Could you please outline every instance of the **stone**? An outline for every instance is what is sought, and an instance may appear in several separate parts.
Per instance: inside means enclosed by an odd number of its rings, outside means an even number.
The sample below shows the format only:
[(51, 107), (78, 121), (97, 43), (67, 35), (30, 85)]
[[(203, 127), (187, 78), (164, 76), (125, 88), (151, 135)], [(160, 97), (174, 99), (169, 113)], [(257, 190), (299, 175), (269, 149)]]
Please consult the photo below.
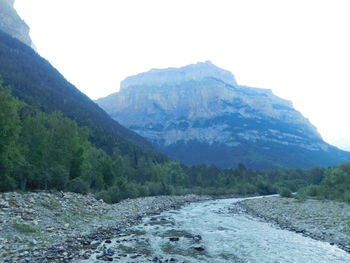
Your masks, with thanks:
[(199, 251), (201, 252), (205, 250), (202, 246), (198, 246), (200, 247), (193, 247), (194, 250)]
[(202, 237), (200, 235), (197, 235), (193, 236), (193, 239), (198, 242), (198, 241), (202, 240)]
[(54, 232), (55, 230), (55, 228), (53, 227), (47, 227), (46, 230), (48, 232)]
[(26, 221), (32, 221), (36, 219), (32, 216), (27, 214), (25, 214), (21, 216), (22, 219)]
[(22, 242), (22, 238), (17, 235), (14, 235), (13, 238), (14, 242)]
[(10, 208), (10, 204), (6, 201), (2, 200), (0, 200), (0, 208)]
[(170, 237), (169, 240), (173, 242), (175, 241), (179, 241), (179, 237)]

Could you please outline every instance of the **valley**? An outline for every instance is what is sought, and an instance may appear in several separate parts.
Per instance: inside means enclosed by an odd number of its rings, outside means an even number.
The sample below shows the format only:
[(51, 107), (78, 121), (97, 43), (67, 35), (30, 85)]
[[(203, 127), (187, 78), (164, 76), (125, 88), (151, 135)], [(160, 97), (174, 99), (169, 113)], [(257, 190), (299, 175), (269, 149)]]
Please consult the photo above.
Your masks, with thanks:
[[(350, 262), (350, 153), (326, 142), (315, 125), (291, 101), (275, 95), (276, 85), (272, 90), (241, 85), (229, 70), (219, 67), (209, 60), (180, 66), (179, 62), (190, 63), (191, 53), (183, 57), (183, 47), (150, 52), (126, 54), (133, 46), (139, 50), (149, 39), (154, 46), (167, 32), (176, 33), (173, 26), (162, 31), (154, 24), (145, 30), (158, 30), (156, 39), (143, 33), (137, 41), (129, 42), (136, 30), (151, 18), (140, 21), (138, 16), (153, 11), (147, 7), (136, 15), (115, 7), (128, 1), (106, 1), (103, 6), (113, 5), (112, 16), (100, 18), (97, 11), (101, 5), (98, 1), (84, 2), (84, 12), (78, 2), (54, 1), (40, 3), (40, 12), (64, 10), (65, 15), (56, 29), (52, 28), (41, 36), (45, 39), (54, 38), (71, 14), (75, 20), (68, 28), (75, 28), (74, 34), (56, 40), (55, 56), (44, 58), (43, 45), (37, 50), (31, 37), (41, 35), (29, 27), (16, 11), (15, 0), (0, 0), (0, 263), (100, 263), (104, 262), (209, 263), (341, 263)], [(337, 134), (336, 126), (346, 104), (336, 96), (336, 85), (310, 87), (300, 81), (293, 89), (308, 88), (303, 104), (317, 109), (317, 102), (328, 109), (319, 118), (333, 117), (328, 124), (329, 134)], [(93, 74), (84, 72), (84, 85), (77, 87), (68, 78), (90, 68), (94, 69)], [(116, 68), (102, 59), (115, 60), (112, 55), (120, 45), (126, 44)], [(174, 62), (161, 63), (156, 58), (158, 53), (165, 57), (179, 50), (182, 55)], [(122, 16), (127, 37), (120, 38), (120, 25), (105, 22)], [(83, 92), (90, 85), (103, 97), (94, 101)], [(60, 65), (53, 57), (60, 57), (73, 50), (72, 57)], [(89, 29), (83, 22), (84, 13), (94, 20), (95, 24)], [(235, 65), (225, 61), (235, 49), (231, 47), (224, 54), (224, 65)], [(201, 54), (200, 59), (211, 54), (216, 59), (222, 44), (211, 53)], [(64, 77), (54, 64), (72, 70)], [(130, 18), (138, 24), (128, 31), (126, 22)], [(105, 78), (112, 77), (116, 83), (105, 88)], [(89, 32), (87, 42), (79, 42), (82, 32)], [(80, 67), (71, 67), (74, 57), (80, 61)], [(287, 78), (280, 83), (290, 88), (291, 79)], [(36, 1), (32, 1), (25, 9), (33, 11)], [(90, 42), (104, 45), (100, 49), (90, 46)], [(327, 98), (322, 100), (322, 87), (327, 90)], [(251, 61), (241, 61), (242, 69), (247, 62), (253, 70)], [(118, 43), (111, 41), (111, 35), (118, 36)], [(199, 14), (197, 6), (190, 21)], [(49, 21), (40, 21), (35, 30)], [(163, 67), (150, 69), (149, 63)], [(184, 45), (192, 44), (187, 35)], [(117, 91), (106, 96), (107, 89)], [(252, 78), (260, 76), (252, 71)], [(338, 145), (346, 146), (346, 139)], [(158, 4), (154, 10), (163, 10)]]

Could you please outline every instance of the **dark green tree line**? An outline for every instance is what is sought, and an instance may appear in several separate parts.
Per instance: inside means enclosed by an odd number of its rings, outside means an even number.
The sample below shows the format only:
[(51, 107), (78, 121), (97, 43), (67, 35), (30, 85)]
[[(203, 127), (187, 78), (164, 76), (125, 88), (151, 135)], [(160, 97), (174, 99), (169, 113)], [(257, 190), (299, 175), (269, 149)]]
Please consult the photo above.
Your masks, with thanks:
[(39, 190), (58, 190), (82, 193), (92, 192), (109, 202), (117, 202), (123, 199), (141, 196), (156, 195), (183, 194), (191, 193), (219, 195), (236, 194), (271, 194), (276, 193), (281, 189), (288, 189), (293, 192), (301, 188), (314, 184), (319, 184), (316, 193), (328, 193), (327, 198), (336, 198), (341, 195), (347, 199), (348, 188), (339, 182), (347, 182), (350, 168), (344, 166), (327, 170), (323, 168), (316, 168), (308, 170), (288, 169), (257, 171), (247, 169), (243, 164), (239, 164), (237, 169), (229, 169), (221, 170), (211, 165), (205, 165), (189, 167), (174, 161), (158, 162), (146, 155), (140, 155), (136, 150), (127, 155), (116, 148), (109, 154), (93, 145), (89, 139), (90, 131), (87, 127), (79, 127), (76, 122), (64, 116), (59, 112), (45, 113), (32, 106), (26, 105), (11, 95), (11, 89), (0, 84), (0, 191), (20, 190), (24, 191)]

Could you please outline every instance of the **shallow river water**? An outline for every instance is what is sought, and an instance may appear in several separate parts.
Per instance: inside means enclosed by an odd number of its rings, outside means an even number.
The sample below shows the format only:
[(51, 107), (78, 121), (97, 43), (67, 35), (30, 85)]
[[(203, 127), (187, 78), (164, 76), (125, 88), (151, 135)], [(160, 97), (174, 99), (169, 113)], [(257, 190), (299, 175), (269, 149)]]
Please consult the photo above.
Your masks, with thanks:
[(107, 262), (104, 260), (112, 260), (116, 262), (201, 262), (223, 263), (227, 262), (286, 263), (290, 262), (297, 263), (335, 263), (339, 262), (350, 263), (350, 254), (336, 247), (324, 242), (314, 240), (296, 233), (281, 229), (277, 227), (245, 214), (232, 212), (230, 208), (236, 202), (242, 200), (235, 198), (201, 202), (189, 204), (178, 210), (168, 211), (156, 216), (143, 219), (142, 223), (127, 230), (124, 234), (104, 243), (99, 246), (89, 260), (79, 261), (88, 263), (95, 262)]

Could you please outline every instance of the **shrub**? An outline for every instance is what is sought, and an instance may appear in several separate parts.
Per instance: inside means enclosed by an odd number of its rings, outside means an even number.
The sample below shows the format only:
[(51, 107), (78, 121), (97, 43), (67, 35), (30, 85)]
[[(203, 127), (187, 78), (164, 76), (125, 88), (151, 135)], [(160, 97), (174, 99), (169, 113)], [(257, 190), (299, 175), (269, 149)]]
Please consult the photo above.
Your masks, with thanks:
[(291, 190), (285, 187), (283, 188), (281, 188), (279, 192), (279, 193), (281, 197), (285, 197), (289, 198), (292, 197), (292, 193)]
[(4, 174), (0, 175), (0, 192), (11, 191), (15, 190), (17, 187), (16, 181), (12, 178), (11, 177)]
[(107, 192), (108, 192), (108, 193), (110, 200), (111, 203), (116, 203), (120, 201), (125, 198), (122, 195), (121, 191), (117, 185), (110, 187)]
[(68, 183), (68, 190), (72, 192), (83, 194), (87, 194), (89, 191), (89, 186), (87, 182), (78, 177), (72, 180)]
[(112, 199), (109, 193), (107, 192), (109, 191), (102, 191), (100, 192), (95, 195), (96, 199), (100, 200), (101, 198), (104, 202), (109, 203), (111, 204), (112, 203)]
[(297, 200), (302, 201), (306, 200), (308, 196), (307, 195), (307, 188), (300, 188), (295, 197)]
[(343, 201), (350, 203), (350, 192), (345, 192), (343, 195)]
[(139, 194), (139, 196), (143, 197), (145, 196), (149, 196), (149, 190), (147, 186), (145, 185), (137, 185)]

